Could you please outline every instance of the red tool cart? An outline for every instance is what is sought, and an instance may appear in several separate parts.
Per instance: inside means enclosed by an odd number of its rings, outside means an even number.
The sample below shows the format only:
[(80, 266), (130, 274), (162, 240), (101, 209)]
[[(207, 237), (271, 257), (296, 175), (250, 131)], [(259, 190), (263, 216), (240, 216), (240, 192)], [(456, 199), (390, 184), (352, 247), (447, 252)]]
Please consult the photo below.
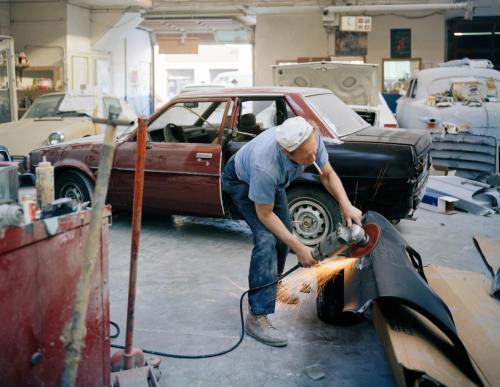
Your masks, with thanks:
[[(0, 323), (0, 386), (40, 385), (51, 386), (60, 385), (65, 353), (64, 340), (65, 326), (71, 317), (76, 286), (83, 260), (83, 253), (89, 224), (90, 210), (35, 222), (26, 226), (0, 229)], [(76, 386), (110, 386), (109, 307), (108, 268), (108, 226), (111, 212), (107, 209), (101, 223), (100, 246), (92, 278), (92, 287), (85, 327), (87, 334), (79, 365)]]

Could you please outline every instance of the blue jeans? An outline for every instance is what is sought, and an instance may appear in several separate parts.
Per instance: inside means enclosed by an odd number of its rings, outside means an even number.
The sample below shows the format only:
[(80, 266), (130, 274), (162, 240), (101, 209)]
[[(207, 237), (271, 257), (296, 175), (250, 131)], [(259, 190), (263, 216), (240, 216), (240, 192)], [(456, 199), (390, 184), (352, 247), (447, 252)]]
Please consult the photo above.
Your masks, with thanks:
[[(235, 171), (234, 158), (231, 158), (224, 169), (222, 176), (223, 191), (230, 197), (235, 208), (243, 217), (252, 230), (254, 246), (252, 252), (248, 279), (250, 288), (258, 287), (276, 281), (279, 275), (283, 273), (289, 248), (263, 225), (256, 214), (255, 203), (248, 198), (249, 188), (248, 184), (238, 179)], [(252, 313), (258, 315), (274, 313), (276, 300), (276, 284), (266, 288), (249, 293), (249, 302)], [(276, 192), (273, 211), (291, 232), (292, 226), (286, 194), (284, 190)]]

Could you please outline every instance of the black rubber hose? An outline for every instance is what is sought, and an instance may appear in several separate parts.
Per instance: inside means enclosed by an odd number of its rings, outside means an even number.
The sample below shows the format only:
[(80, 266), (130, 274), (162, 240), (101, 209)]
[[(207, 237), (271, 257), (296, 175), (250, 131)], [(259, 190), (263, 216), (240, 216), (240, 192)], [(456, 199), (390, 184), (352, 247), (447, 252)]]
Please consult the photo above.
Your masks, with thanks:
[[(243, 299), (249, 292), (263, 289), (276, 284), (281, 280), (299, 268), (301, 264), (297, 264), (281, 275), (279, 277), (276, 281), (257, 287), (249, 289), (242, 293), (239, 304), (240, 312), (241, 331), (239, 339), (234, 345), (227, 349), (222, 351), (208, 354), (194, 355), (183, 355), (167, 353), (159, 351), (144, 349), (141, 350), (145, 353), (165, 357), (183, 359), (200, 359), (220, 356), (228, 353), (236, 349), (242, 342), (245, 334), (243, 312)], [(118, 334), (110, 338), (116, 338), (119, 334), (120, 330), (117, 324), (111, 321), (110, 322), (117, 330)], [(115, 348), (124, 349), (124, 346), (115, 344), (110, 344), (111, 347)]]
[(118, 337), (120, 333), (120, 328), (118, 324), (112, 321), (110, 321), (110, 325), (114, 327), (116, 329), (116, 333), (113, 335), (110, 334), (110, 339), (114, 339)]

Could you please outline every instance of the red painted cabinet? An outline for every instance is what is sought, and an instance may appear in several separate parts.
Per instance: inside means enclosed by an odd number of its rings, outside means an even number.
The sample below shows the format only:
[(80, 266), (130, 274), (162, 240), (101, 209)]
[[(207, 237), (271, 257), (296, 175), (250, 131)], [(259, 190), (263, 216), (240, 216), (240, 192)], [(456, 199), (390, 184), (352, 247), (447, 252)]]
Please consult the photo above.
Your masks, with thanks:
[[(83, 258), (84, 244), (87, 236), (90, 210), (51, 219), (48, 225), (41, 221), (26, 226), (0, 230), (0, 386), (59, 386), (64, 360), (64, 344), (61, 339), (64, 328), (71, 315), (73, 300)], [(92, 279), (92, 289), (86, 321), (87, 334), (77, 377), (77, 386), (110, 386), (110, 380), (108, 257), (107, 245), (109, 214), (102, 220), (101, 243)]]

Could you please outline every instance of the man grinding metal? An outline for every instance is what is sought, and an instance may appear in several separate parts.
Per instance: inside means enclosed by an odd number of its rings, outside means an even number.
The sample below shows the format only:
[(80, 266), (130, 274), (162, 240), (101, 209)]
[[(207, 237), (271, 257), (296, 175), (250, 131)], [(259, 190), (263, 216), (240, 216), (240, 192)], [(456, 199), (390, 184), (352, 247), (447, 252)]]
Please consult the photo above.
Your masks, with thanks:
[[(254, 247), (252, 251), (249, 274), (249, 287), (254, 288), (273, 282), (283, 273), (289, 248), (294, 251), (302, 267), (311, 267), (318, 262), (311, 256), (312, 248), (303, 244), (293, 236), (291, 220), (285, 190), (294, 179), (301, 175), (306, 167), (315, 163), (320, 172), (320, 178), (324, 187), (338, 202), (344, 218), (349, 227), (354, 222), (361, 225), (362, 212), (351, 204), (339, 178), (329, 163), (327, 150), (321, 137), (303, 117), (294, 117), (286, 120), (280, 125), (267, 130), (243, 146), (228, 162), (222, 174), (223, 191), (230, 196), (235, 207), (241, 214), (252, 230)], [(298, 295), (288, 294), (283, 284), (279, 284), (249, 293), (249, 312), (246, 319), (246, 333), (265, 344), (278, 347), (287, 346), (287, 337), (270, 323), (268, 315), (274, 313), (277, 294), (289, 303), (298, 303)]]

